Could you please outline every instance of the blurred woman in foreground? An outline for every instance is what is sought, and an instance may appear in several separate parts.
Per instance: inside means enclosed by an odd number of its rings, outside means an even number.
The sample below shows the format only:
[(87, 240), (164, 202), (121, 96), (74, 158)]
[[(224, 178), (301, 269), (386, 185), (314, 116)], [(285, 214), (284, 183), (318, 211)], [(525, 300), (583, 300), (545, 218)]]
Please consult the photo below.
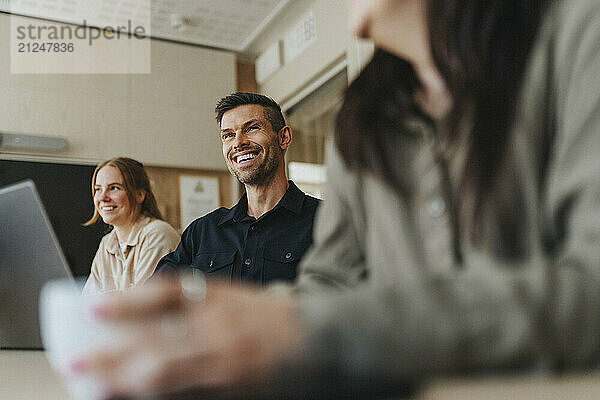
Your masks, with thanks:
[[(303, 261), (296, 286), (281, 293), (209, 282), (204, 305), (192, 299), (174, 278), (125, 295), (107, 299), (94, 310), (99, 319), (140, 323), (133, 338), (74, 362), (74, 373), (91, 375), (111, 393), (126, 394), (245, 384), (278, 374), (296, 378), (306, 371), (337, 369), (345, 377), (375, 376), (398, 382), (448, 374), (521, 369), (541, 371), (584, 368), (597, 364), (600, 347), (600, 82), (600, 3), (596, 0), (561, 1), (507, 0), (484, 2), (477, 0), (354, 0), (351, 9), (351, 26), (359, 36), (372, 38), (379, 49), (359, 78), (351, 84), (338, 119), (335, 152), (329, 160), (329, 192), (317, 219), (313, 248)], [(164, 321), (170, 314), (178, 315), (178, 335), (161, 323), (149, 331), (149, 321)]]
[(163, 220), (143, 164), (130, 158), (119, 157), (108, 160), (98, 165), (92, 177), (92, 193), (94, 205), (94, 213), (91, 219), (85, 223), (86, 227), (93, 224), (100, 218), (114, 229), (104, 236), (93, 261), (89, 277), (84, 288), (84, 294), (95, 294), (126, 290), (141, 284), (151, 277), (160, 258), (174, 250), (179, 242), (179, 236), (175, 230)]

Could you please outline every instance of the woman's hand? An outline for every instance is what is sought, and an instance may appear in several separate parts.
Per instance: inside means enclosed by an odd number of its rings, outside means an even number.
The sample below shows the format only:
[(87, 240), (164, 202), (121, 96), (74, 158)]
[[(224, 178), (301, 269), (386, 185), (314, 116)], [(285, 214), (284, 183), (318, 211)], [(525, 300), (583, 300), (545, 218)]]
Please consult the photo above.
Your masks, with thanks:
[(118, 333), (118, 338), (108, 347), (97, 350), (85, 357), (74, 361), (71, 368), (73, 373), (89, 375), (105, 389), (106, 396), (141, 395), (182, 390), (195, 387), (202, 388), (224, 387), (236, 384), (251, 383), (271, 374), (279, 359), (293, 352), (300, 338), (300, 333), (292, 299), (287, 297), (269, 295), (255, 288), (216, 281), (209, 281), (205, 300), (190, 299), (182, 290), (178, 279), (172, 277), (149, 282), (144, 286), (126, 293), (103, 296), (92, 311), (94, 317), (112, 325)]

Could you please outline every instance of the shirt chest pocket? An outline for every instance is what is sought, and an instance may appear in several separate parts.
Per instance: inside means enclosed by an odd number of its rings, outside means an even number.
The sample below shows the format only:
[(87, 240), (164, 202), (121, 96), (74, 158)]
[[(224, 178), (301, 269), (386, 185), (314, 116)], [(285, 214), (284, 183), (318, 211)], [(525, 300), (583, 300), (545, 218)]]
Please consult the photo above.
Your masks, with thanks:
[(297, 270), (298, 263), (310, 245), (310, 242), (299, 242), (301, 243), (285, 244), (264, 247), (264, 283), (274, 280), (284, 280), (291, 281), (295, 279)]
[(225, 252), (215, 252), (199, 253), (194, 256), (192, 263), (194, 268), (212, 276), (221, 276), (231, 278), (236, 251), (229, 251)]

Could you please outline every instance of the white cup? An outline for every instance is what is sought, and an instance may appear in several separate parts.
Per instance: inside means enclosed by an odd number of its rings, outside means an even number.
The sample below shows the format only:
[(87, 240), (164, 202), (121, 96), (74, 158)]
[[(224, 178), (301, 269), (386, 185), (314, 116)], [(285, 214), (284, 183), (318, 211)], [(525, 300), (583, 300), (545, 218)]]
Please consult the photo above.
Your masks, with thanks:
[(63, 279), (50, 281), (43, 286), (40, 295), (40, 321), (41, 335), (48, 360), (52, 366), (64, 380), (69, 391), (78, 399), (97, 399), (105, 397), (100, 384), (84, 374), (75, 373), (71, 370), (72, 364), (82, 356), (99, 347), (109, 344), (115, 337), (115, 333), (105, 324), (93, 319), (89, 309), (97, 296), (82, 296), (83, 281), (76, 281)]

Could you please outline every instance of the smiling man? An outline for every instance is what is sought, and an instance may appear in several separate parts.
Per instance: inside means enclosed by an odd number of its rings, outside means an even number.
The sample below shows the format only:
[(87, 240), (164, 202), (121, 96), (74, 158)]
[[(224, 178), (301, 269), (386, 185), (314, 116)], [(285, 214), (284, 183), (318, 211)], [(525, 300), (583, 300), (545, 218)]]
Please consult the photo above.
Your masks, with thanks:
[(227, 279), (250, 281), (261, 285), (274, 280), (291, 280), (295, 279), (298, 262), (312, 242), (312, 231), (314, 216), (320, 201), (301, 192), (293, 182), (287, 180), (284, 160), (285, 152), (292, 142), (292, 131), (286, 124), (279, 105), (269, 97), (251, 93), (234, 93), (220, 100), (215, 108), (216, 118), (219, 124), (223, 155), (229, 171), (244, 185), (246, 193), (232, 209), (220, 208), (209, 214), (192, 222), (184, 232), (177, 250), (161, 259), (157, 268), (158, 273), (175, 270), (188, 269)]

